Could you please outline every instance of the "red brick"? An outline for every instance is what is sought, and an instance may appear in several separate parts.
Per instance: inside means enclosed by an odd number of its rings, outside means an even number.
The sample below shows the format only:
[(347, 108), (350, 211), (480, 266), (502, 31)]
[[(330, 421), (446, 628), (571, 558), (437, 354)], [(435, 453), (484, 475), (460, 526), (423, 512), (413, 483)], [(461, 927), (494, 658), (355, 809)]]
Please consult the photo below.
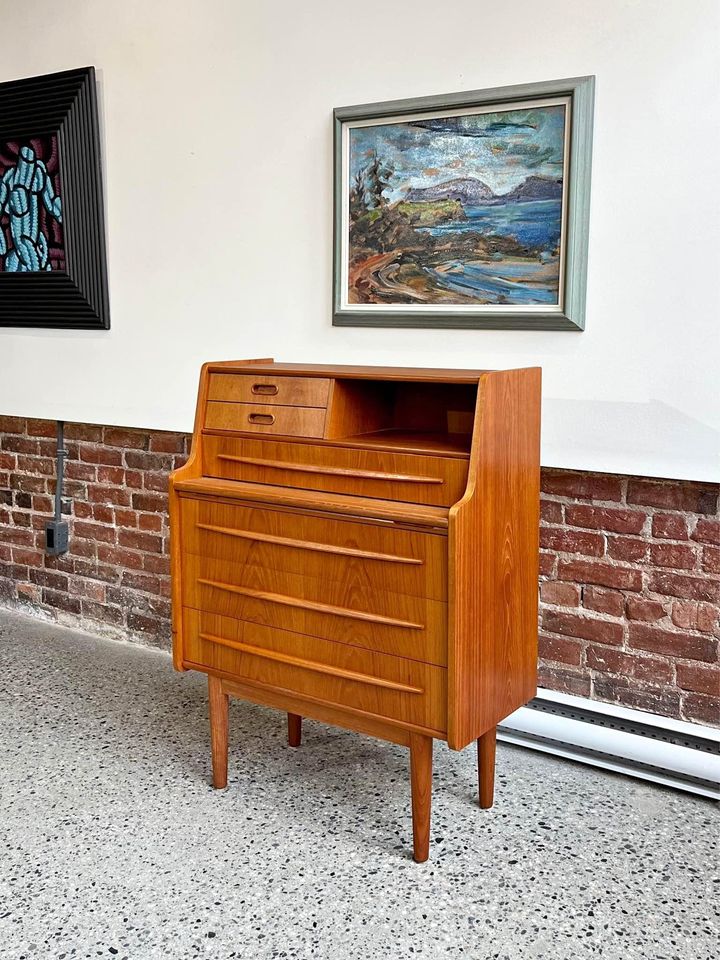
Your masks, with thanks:
[(547, 494), (571, 498), (621, 502), (622, 496), (622, 482), (619, 478), (601, 474), (581, 473), (572, 473), (568, 471), (562, 471), (542, 470), (541, 490)]
[(109, 505), (102, 503), (94, 503), (92, 506), (92, 516), (95, 521), (108, 525), (114, 525), (114, 509)]
[(583, 606), (588, 609), (617, 617), (623, 616), (625, 599), (623, 594), (617, 591), (604, 589), (597, 587), (589, 586), (584, 588), (583, 593)]
[(109, 446), (120, 447), (124, 449), (134, 449), (143, 450), (147, 449), (148, 443), (148, 437), (146, 433), (134, 429), (113, 427), (107, 427), (104, 429), (103, 442)]
[(24, 418), (8, 416), (0, 416), (0, 433), (5, 433), (22, 434), (26, 433), (26, 421)]
[(546, 609), (542, 615), (542, 627), (549, 632), (596, 642), (617, 645), (622, 644), (623, 636), (623, 628), (622, 624), (584, 616), (568, 612)]
[(56, 438), (57, 433), (57, 425), (56, 421), (36, 419), (27, 419), (27, 434), (34, 437)]
[(692, 539), (705, 543), (711, 544), (720, 545), (720, 520), (701, 517), (698, 522), (692, 534)]
[(139, 570), (143, 568), (143, 560), (140, 554), (122, 547), (107, 546), (103, 544), (98, 544), (98, 560), (104, 563), (113, 564), (119, 571), (123, 568), (134, 569)]
[(539, 657), (543, 660), (561, 662), (576, 665), (580, 665), (582, 657), (583, 643), (577, 640), (565, 638), (550, 637), (540, 633), (538, 640)]
[(627, 678), (601, 675), (596, 677), (593, 684), (593, 694), (599, 699), (650, 712), (676, 718), (680, 717), (680, 696), (678, 692), (669, 689), (665, 686), (657, 687), (640, 687)]
[(169, 484), (169, 475), (165, 473), (159, 473), (145, 472), (143, 480), (145, 489), (150, 490), (167, 493)]
[(616, 537), (608, 537), (607, 548), (608, 555), (614, 559), (629, 562), (636, 563), (646, 560), (649, 550), (649, 545), (646, 541), (639, 539)]
[(617, 566), (597, 561), (567, 560), (559, 560), (558, 575), (560, 579), (616, 588), (625, 590), (638, 591), (642, 590), (642, 575), (640, 571), (626, 567)]
[(589, 645), (586, 654), (588, 668), (595, 670), (627, 677), (631, 677), (641, 682), (645, 682), (659, 684), (672, 682), (672, 666), (670, 661), (649, 656), (626, 653), (613, 647)]
[(703, 548), (702, 561), (702, 570), (715, 574), (720, 574), (720, 548), (713, 546), (706, 546)]
[(103, 582), (92, 580), (85, 580), (77, 578), (71, 578), (68, 587), (68, 592), (73, 595), (99, 602), (104, 602), (105, 598), (106, 588)]
[(160, 591), (160, 581), (159, 576), (129, 571), (124, 571), (121, 578), (121, 586), (136, 590), (159, 595)]
[(577, 553), (592, 556), (601, 556), (604, 552), (604, 539), (600, 534), (571, 531), (560, 528), (547, 527), (543, 526), (540, 531), (540, 544), (545, 549), (568, 553)]
[(718, 501), (717, 486), (674, 481), (656, 481), (641, 479), (631, 479), (628, 484), (627, 502), (648, 506), (707, 514), (716, 513)]
[(32, 531), (23, 528), (19, 529), (15, 527), (0, 527), (0, 540), (6, 543), (29, 547), (33, 546), (35, 541)]
[(55, 476), (55, 462), (48, 458), (36, 456), (19, 455), (17, 459), (17, 470), (35, 475), (42, 476)]
[(706, 662), (714, 662), (717, 658), (717, 642), (711, 637), (695, 635), (683, 632), (677, 632), (640, 623), (631, 623), (628, 628), (629, 644), (632, 648), (645, 650), (661, 655), (684, 659), (696, 660)]
[(119, 578), (119, 571), (117, 567), (106, 565), (88, 560), (76, 559), (74, 562), (74, 573), (78, 576), (99, 580), (109, 584), (116, 583)]
[(157, 639), (168, 639), (170, 635), (170, 627), (168, 622), (164, 619), (145, 615), (132, 610), (127, 613), (127, 624), (130, 629), (135, 630), (149, 637)]
[(123, 486), (125, 482), (125, 468), (116, 466), (97, 466), (97, 482), (100, 484), (106, 484), (114, 486)]
[(115, 523), (119, 526), (134, 528), (138, 528), (138, 514), (136, 511), (128, 509), (117, 509), (114, 511)]
[(81, 444), (79, 450), (79, 457), (81, 461), (89, 463), (106, 465), (111, 466), (120, 466), (122, 463), (122, 454), (120, 450), (93, 445)]
[(576, 607), (579, 605), (580, 595), (580, 589), (578, 585), (570, 583), (566, 583), (555, 581), (549, 581), (541, 583), (540, 597), (542, 602), (556, 605)]
[(42, 599), (43, 603), (72, 614), (80, 614), (81, 610), (80, 600), (65, 593), (45, 588), (42, 590)]
[(186, 434), (165, 433), (153, 433), (150, 437), (149, 449), (153, 452), (170, 453), (185, 453), (187, 450), (188, 439)]
[(135, 451), (127, 451), (125, 454), (125, 461), (128, 467), (143, 471), (154, 471), (158, 472), (171, 470), (173, 465), (173, 459), (171, 455), (155, 453), (150, 453)]
[(119, 608), (90, 600), (84, 599), (81, 602), (81, 607), (82, 615), (87, 618), (93, 620), (118, 626), (122, 625), (124, 620), (123, 613)]
[(116, 543), (116, 532), (113, 528), (97, 523), (91, 523), (84, 521), (77, 520), (74, 525), (73, 532), (74, 536), (81, 538), (109, 543)]
[(163, 525), (163, 520), (162, 515), (158, 514), (140, 513), (138, 516), (138, 527), (142, 530), (150, 532), (161, 532)]
[(540, 508), (540, 512), (541, 520), (547, 523), (553, 523), (557, 524), (562, 523), (563, 517), (563, 508), (560, 502), (543, 499), (541, 499)]
[(29, 583), (17, 583), (17, 593), (19, 599), (24, 599), (32, 603), (38, 604), (42, 602), (42, 589), (39, 587)]
[(17, 458), (15, 454), (3, 452), (0, 452), (0, 469), (8, 471), (15, 470)]
[(68, 590), (69, 579), (67, 574), (47, 569), (35, 569), (30, 571), (29, 578), (33, 583), (59, 591), (64, 592)]
[(168, 507), (168, 494), (146, 493), (132, 493), (132, 508), (139, 511), (148, 512), (167, 513)]
[(653, 565), (681, 569), (694, 569), (696, 562), (696, 556), (694, 548), (687, 544), (670, 544), (659, 543), (650, 545), (650, 561)]
[(692, 693), (684, 697), (682, 701), (682, 708), (684, 717), (689, 720), (716, 726), (720, 726), (720, 699), (713, 697), (709, 697), (702, 694)]
[(627, 615), (630, 620), (641, 621), (653, 623), (666, 617), (666, 610), (662, 603), (653, 600), (649, 600), (638, 597), (628, 597), (626, 607)]
[(541, 552), (539, 558), (539, 572), (541, 576), (551, 576), (554, 572), (557, 558), (555, 554)]
[(599, 508), (587, 505), (567, 505), (565, 513), (566, 522), (571, 525), (586, 528), (626, 534), (638, 534), (643, 530), (647, 517), (644, 512), (606, 508)]
[(93, 502), (101, 503), (125, 507), (130, 506), (131, 494), (127, 489), (120, 487), (115, 487), (100, 485), (89, 484), (87, 491), (88, 499)]
[(144, 475), (142, 471), (136, 470), (131, 470), (127, 469), (125, 473), (125, 486), (134, 489), (141, 489), (143, 485), (143, 481)]
[(694, 601), (674, 601), (672, 605), (671, 618), (674, 624), (685, 629), (699, 630), (703, 632), (712, 633), (717, 623), (720, 612), (720, 608), (713, 604)]
[(720, 666), (706, 666), (677, 664), (677, 683), (680, 688), (717, 697), (720, 697)]
[(98, 443), (102, 441), (103, 427), (89, 424), (67, 423), (65, 429), (65, 440), (86, 441), (92, 443)]
[(122, 546), (128, 547), (146, 552), (151, 552), (160, 553), (162, 550), (162, 539), (152, 534), (136, 530), (131, 530), (123, 528), (118, 530), (118, 543)]
[(28, 566), (38, 567), (42, 566), (46, 555), (41, 550), (37, 550), (21, 547), (15, 547), (12, 551), (12, 558), (14, 562)]
[(652, 527), (652, 533), (653, 537), (677, 540), (688, 540), (688, 527), (685, 517), (677, 514), (657, 514), (653, 516)]
[(168, 555), (150, 554), (144, 554), (142, 557), (142, 569), (154, 573), (158, 573), (164, 575), (169, 575), (170, 571), (170, 563)]
[(97, 467), (93, 464), (81, 463), (77, 461), (68, 460), (65, 466), (65, 476), (70, 479), (74, 479), (80, 481), (95, 481), (97, 476)]
[(649, 591), (656, 593), (686, 599), (694, 599), (711, 602), (720, 602), (720, 582), (711, 579), (671, 573), (658, 573), (651, 574), (649, 581)]
[(547, 689), (579, 696), (589, 696), (591, 691), (591, 680), (589, 672), (577, 672), (557, 667), (552, 667), (541, 663), (538, 669), (538, 686)]
[(37, 476), (29, 476), (19, 473), (15, 473), (10, 476), (11, 485), (14, 489), (30, 493), (44, 493), (48, 492), (48, 482), (46, 478)]

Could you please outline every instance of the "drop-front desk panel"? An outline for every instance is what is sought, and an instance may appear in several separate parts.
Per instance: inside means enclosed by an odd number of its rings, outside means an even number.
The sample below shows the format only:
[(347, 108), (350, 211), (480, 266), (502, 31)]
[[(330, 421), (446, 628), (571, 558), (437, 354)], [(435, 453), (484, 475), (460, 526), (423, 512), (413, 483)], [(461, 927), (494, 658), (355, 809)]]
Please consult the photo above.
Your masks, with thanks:
[(202, 369), (191, 457), (171, 478), (174, 664), (178, 670), (196, 669), (208, 674), (213, 782), (219, 789), (227, 784), (228, 696), (235, 696), (286, 711), (290, 746), (300, 746), (303, 715), (409, 746), (415, 860), (428, 857), (433, 738), (445, 740), (455, 750), (477, 741), (480, 806), (492, 805), (496, 724), (534, 696), (536, 684), (540, 370), (481, 371), (297, 365), (261, 360), (206, 364)]

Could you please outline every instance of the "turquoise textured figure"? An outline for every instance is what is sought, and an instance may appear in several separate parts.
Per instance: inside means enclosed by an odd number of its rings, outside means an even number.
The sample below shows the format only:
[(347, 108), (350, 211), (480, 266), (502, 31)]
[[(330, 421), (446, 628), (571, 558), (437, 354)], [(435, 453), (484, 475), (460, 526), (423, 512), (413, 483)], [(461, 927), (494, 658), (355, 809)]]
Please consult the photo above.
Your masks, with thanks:
[(5, 256), (4, 267), (5, 272), (27, 272), (50, 271), (52, 267), (48, 259), (48, 242), (40, 227), (40, 201), (51, 216), (62, 224), (62, 211), (61, 198), (56, 194), (45, 164), (30, 146), (22, 146), (17, 163), (6, 171), (0, 182), (0, 215), (9, 215), (12, 246), (8, 251), (4, 233), (0, 228), (0, 256)]

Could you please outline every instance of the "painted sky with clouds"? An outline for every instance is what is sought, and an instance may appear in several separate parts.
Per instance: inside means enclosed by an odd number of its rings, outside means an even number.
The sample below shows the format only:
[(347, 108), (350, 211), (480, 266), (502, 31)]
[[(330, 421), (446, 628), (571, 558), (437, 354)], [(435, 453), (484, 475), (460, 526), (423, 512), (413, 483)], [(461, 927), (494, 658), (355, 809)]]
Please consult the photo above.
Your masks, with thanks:
[(395, 172), (386, 195), (392, 201), (401, 199), (408, 189), (433, 185), (452, 179), (470, 177), (483, 181), (497, 194), (507, 193), (532, 175), (562, 179), (565, 108), (562, 104), (498, 112), (351, 128), (349, 134), (351, 177), (367, 164), (374, 151), (384, 160), (392, 162)]

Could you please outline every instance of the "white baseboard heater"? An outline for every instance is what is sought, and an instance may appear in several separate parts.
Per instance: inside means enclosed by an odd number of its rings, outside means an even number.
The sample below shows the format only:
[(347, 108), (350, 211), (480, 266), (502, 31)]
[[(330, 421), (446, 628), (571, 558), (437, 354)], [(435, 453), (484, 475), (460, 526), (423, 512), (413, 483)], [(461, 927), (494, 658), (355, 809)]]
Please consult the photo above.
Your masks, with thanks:
[(720, 730), (706, 726), (662, 717), (641, 711), (547, 690), (539, 690), (536, 699), (507, 718), (498, 728), (498, 740), (529, 748), (720, 800)]

